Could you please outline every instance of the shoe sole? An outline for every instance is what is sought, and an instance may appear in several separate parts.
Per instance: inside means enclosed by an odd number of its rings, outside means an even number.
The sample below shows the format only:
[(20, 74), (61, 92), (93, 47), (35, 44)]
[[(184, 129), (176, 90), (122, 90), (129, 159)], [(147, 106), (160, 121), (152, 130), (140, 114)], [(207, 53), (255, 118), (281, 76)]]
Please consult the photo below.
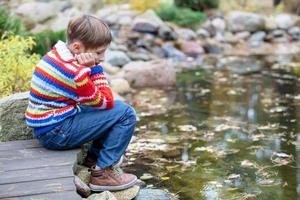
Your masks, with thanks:
[(129, 188), (136, 184), (137, 180), (137, 178), (135, 178), (135, 179), (128, 183), (123, 185), (113, 186), (103, 186), (95, 185), (90, 183), (89, 186), (91, 190), (96, 192), (107, 191), (113, 191), (124, 190)]

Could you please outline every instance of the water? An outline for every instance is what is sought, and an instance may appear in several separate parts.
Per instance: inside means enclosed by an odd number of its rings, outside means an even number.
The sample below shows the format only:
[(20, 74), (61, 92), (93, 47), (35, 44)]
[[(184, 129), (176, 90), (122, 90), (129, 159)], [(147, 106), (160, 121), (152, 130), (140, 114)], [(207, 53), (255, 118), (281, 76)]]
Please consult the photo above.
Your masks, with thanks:
[[(133, 172), (139, 175), (149, 172), (155, 177), (145, 182), (156, 187), (164, 187), (177, 194), (182, 199), (203, 199), (207, 200), (220, 199), (280, 199), (285, 200), (300, 199), (300, 128), (299, 123), (300, 115), (299, 80), (294, 76), (280, 72), (263, 71), (262, 73), (243, 76), (236, 75), (225, 71), (210, 71), (198, 70), (181, 73), (178, 77), (178, 84), (176, 89), (166, 90), (151, 90), (139, 91), (132, 97), (140, 119), (137, 130), (138, 142), (148, 139), (158, 146), (145, 150), (140, 147), (136, 155), (138, 157), (132, 165)], [(142, 103), (139, 98), (144, 99)]]

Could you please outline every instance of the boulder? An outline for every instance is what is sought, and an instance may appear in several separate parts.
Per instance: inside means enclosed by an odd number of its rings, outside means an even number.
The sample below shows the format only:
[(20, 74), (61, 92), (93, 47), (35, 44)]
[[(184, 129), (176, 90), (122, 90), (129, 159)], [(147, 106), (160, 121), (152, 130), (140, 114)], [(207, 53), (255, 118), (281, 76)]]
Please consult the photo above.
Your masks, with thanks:
[(112, 79), (110, 83), (112, 90), (118, 93), (126, 93), (131, 91), (130, 85), (129, 85), (128, 81), (122, 78), (115, 78), (117, 79)]
[(2, 99), (0, 99), (0, 142), (15, 140), (21, 140), (32, 139), (32, 129), (27, 127), (25, 121), (25, 114), (24, 114), (27, 107), (29, 94), (30, 93), (26, 92), (24, 93), (20, 93), (9, 96)]
[(186, 58), (185, 54), (176, 48), (175, 48), (173, 44), (169, 43), (165, 43), (162, 47), (162, 51), (163, 50), (165, 55), (169, 58), (170, 58), (174, 61), (184, 61)]
[(136, 200), (144, 200), (148, 199), (163, 200), (174, 200), (178, 199), (168, 192), (158, 189), (141, 189), (138, 195), (135, 199)]
[(26, 27), (30, 29), (34, 27), (35, 25), (36, 24), (44, 22), (49, 19), (53, 18), (59, 13), (61, 9), (65, 6), (66, 2), (54, 1), (50, 1), (52, 2), (30, 2), (19, 5), (15, 11), (15, 14), (19, 16), (24, 22), (26, 26)]
[(187, 55), (193, 57), (197, 57), (205, 52), (204, 51), (204, 50), (197, 42), (193, 41), (182, 41), (180, 44), (181, 50)]
[(197, 37), (196, 31), (195, 33), (192, 29), (184, 28), (178, 28), (180, 29), (176, 29), (176, 33), (178, 34), (179, 38), (183, 39), (184, 40), (195, 40)]
[(125, 190), (124, 190), (113, 192), (112, 193), (116, 198), (118, 200), (131, 200), (135, 198), (139, 192), (140, 191), (140, 187), (135, 185), (135, 186), (132, 187)]
[(232, 32), (236, 32), (245, 31), (254, 32), (262, 30), (266, 29), (265, 28), (265, 19), (261, 16), (257, 14), (245, 12), (233, 12), (228, 15), (228, 21), (227, 19), (228, 25), (228, 29)]
[(145, 87), (149, 86), (151, 87), (174, 86), (176, 83), (176, 76), (175, 67), (169, 62), (165, 60), (159, 60), (161, 59), (157, 60), (156, 60), (148, 62), (138, 61), (140, 62), (133, 62), (129, 63), (123, 67), (124, 77), (125, 79), (129, 81), (130, 85), (134, 87)]
[(146, 12), (136, 17), (133, 22), (132, 30), (139, 32), (148, 33), (157, 33), (160, 26), (161, 26), (164, 24), (163, 22), (156, 14), (153, 10), (147, 10)]
[(296, 22), (296, 18), (292, 15), (288, 14), (280, 14), (276, 16), (275, 21), (278, 28), (287, 30), (288, 29), (292, 27), (295, 23)]
[(131, 61), (130, 59), (124, 52), (120, 51), (115, 51), (107, 50), (105, 54), (105, 61), (114, 66), (122, 66), (130, 62)]
[(117, 200), (115, 196), (110, 192), (109, 191), (105, 191), (101, 193), (97, 193), (93, 194), (86, 199), (88, 200)]
[(158, 33), (159, 37), (165, 40), (176, 40), (178, 38), (178, 34), (170, 27), (166, 25), (162, 25), (164, 26), (159, 27)]

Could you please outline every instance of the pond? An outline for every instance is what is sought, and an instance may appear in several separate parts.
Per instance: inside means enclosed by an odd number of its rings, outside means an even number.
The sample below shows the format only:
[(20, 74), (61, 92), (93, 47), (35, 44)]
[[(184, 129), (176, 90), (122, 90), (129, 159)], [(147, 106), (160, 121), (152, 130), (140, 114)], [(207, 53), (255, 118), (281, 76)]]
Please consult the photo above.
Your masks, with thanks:
[(274, 71), (264, 70), (260, 73), (241, 76), (227, 71), (201, 70), (183, 72), (178, 75), (178, 83), (176, 88), (164, 90), (160, 89), (147, 89), (138, 91), (130, 97), (137, 111), (139, 118), (135, 139), (128, 153), (131, 158), (128, 165), (132, 172), (143, 178), (149, 187), (163, 187), (174, 193), (184, 200), (199, 199), (211, 200), (216, 199), (280, 199), (285, 200), (300, 199), (300, 128), (299, 124), (300, 114), (300, 90), (298, 78), (280, 71)]

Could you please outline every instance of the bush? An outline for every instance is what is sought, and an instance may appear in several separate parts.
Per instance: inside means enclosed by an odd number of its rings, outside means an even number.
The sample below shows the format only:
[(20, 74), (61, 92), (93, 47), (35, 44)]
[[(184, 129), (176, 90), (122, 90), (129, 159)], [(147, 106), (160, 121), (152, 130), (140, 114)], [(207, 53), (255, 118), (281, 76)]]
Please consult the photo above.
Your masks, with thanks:
[(13, 16), (10, 15), (8, 11), (9, 10), (4, 7), (0, 7), (0, 36), (1, 38), (4, 34), (7, 35), (12, 34), (22, 35), (26, 35), (26, 31), (25, 27), (22, 23), (20, 19), (20, 18)]
[(155, 9), (159, 7), (160, 3), (160, 1), (158, 0), (130, 0), (130, 4), (133, 9), (141, 11), (144, 11), (148, 9)]
[(207, 19), (206, 15), (201, 12), (197, 12), (192, 10), (188, 8), (179, 8), (173, 5), (161, 5), (161, 6), (156, 12), (162, 20), (167, 21), (171, 21), (181, 26), (194, 28), (202, 23)]
[(51, 31), (44, 31), (46, 32), (41, 32), (33, 35), (31, 36), (35, 39), (36, 45), (33, 49), (33, 53), (36, 53), (42, 55), (46, 54), (49, 50), (51, 50), (58, 40), (66, 41), (66, 32), (64, 31), (53, 32)]
[(207, 9), (216, 8), (218, 8), (219, 2), (219, 0), (174, 0), (175, 5), (179, 7), (184, 7), (189, 8), (196, 11), (203, 11)]
[(33, 38), (29, 37), (25, 38), (20, 36), (10, 36), (5, 39), (0, 40), (0, 98), (18, 92), (27, 91), (30, 86), (30, 81), (33, 69), (39, 60), (39, 56), (35, 54), (31, 55), (30, 56), (29, 52), (33, 47), (35, 43)]

